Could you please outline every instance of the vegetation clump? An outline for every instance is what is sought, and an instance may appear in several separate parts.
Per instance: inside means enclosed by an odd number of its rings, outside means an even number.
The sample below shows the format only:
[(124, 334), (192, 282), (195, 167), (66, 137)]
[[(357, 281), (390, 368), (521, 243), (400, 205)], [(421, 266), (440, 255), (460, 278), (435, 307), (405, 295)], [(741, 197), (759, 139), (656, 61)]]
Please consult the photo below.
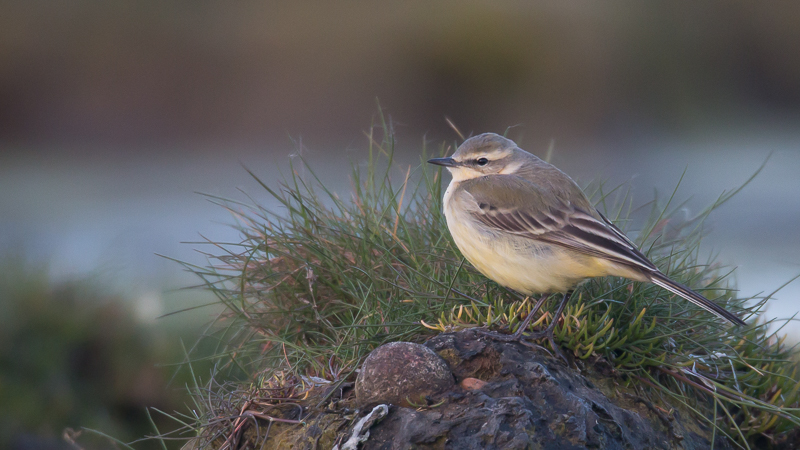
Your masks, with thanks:
[[(248, 441), (258, 449), (274, 423), (288, 422), (308, 426), (308, 416), (340, 407), (336, 402), (355, 379), (357, 368), (370, 351), (384, 343), (401, 340), (421, 343), (436, 333), (484, 326), (513, 332), (534, 304), (484, 278), (462, 258), (448, 234), (442, 213), (442, 173), (425, 166), (401, 168), (393, 161), (394, 140), (391, 128), (382, 118), (378, 133), (370, 132), (366, 168), (352, 167), (352, 193), (346, 199), (327, 189), (304, 160), (302, 177), (294, 167), (281, 186), (271, 186), (251, 174), (282, 208), (266, 208), (255, 201), (241, 202), (213, 197), (215, 201), (235, 214), (242, 241), (228, 244), (212, 242), (209, 267), (189, 266), (226, 307), (205, 338), (216, 341), (215, 370), (210, 379), (196, 382), (192, 414), (174, 417), (196, 434), (195, 447), (211, 444), (216, 448), (236, 448)], [(616, 381), (633, 390), (668, 416), (675, 406), (692, 412), (697, 419), (744, 449), (779, 442), (800, 425), (797, 349), (786, 345), (772, 322), (758, 318), (770, 297), (738, 298), (730, 271), (700, 254), (704, 219), (739, 190), (727, 193), (694, 217), (685, 218), (671, 196), (631, 211), (631, 198), (621, 187), (608, 191), (599, 183), (586, 189), (603, 213), (627, 231), (648, 257), (670, 278), (693, 287), (705, 296), (747, 319), (748, 326), (737, 329), (656, 286), (611, 277), (591, 280), (580, 287), (555, 330), (557, 344), (572, 354), (578, 366), (603, 361)], [(544, 327), (553, 317), (543, 308), (531, 327)], [(452, 149), (443, 144), (436, 153), (443, 155)], [(352, 411), (343, 410), (344, 417), (357, 418)]]
[[(133, 319), (132, 302), (89, 278), (77, 278), (61, 281), (54, 281), (46, 268), (29, 262), (23, 258), (10, 256), (1, 261), (0, 282), (0, 448), (109, 448), (107, 433), (121, 440), (131, 440), (141, 436), (154, 426), (171, 427), (175, 424), (163, 416), (150, 417), (148, 407), (169, 411), (181, 407), (189, 398), (186, 392), (167, 388), (171, 370), (156, 364), (178, 358), (182, 353), (174, 334), (184, 331), (174, 326), (168, 330)], [(151, 442), (139, 448), (156, 448), (157, 443)]]

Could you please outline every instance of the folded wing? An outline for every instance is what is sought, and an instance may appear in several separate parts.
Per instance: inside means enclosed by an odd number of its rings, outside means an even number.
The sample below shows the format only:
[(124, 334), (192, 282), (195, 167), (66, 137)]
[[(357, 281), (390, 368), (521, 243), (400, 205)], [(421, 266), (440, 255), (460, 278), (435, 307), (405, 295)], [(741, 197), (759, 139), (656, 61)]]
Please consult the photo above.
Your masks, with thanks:
[[(583, 194), (579, 191), (580, 198), (561, 198), (527, 180), (512, 176), (483, 177), (480, 182), (465, 186), (463, 201), (467, 203), (467, 209), (475, 220), (496, 230), (560, 246), (582, 253), (613, 261), (638, 270), (652, 282), (739, 326), (745, 324), (737, 316), (683, 285), (669, 279), (650, 261), (636, 247), (619, 229), (593, 208)], [(520, 203), (519, 199), (526, 199), (525, 203)]]

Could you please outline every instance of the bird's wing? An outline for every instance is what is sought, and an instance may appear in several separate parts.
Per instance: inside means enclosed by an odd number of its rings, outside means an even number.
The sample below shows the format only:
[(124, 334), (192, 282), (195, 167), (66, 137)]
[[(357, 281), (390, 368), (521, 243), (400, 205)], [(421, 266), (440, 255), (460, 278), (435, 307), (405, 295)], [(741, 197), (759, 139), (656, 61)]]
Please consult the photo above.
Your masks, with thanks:
[(571, 192), (563, 198), (527, 180), (515, 176), (495, 175), (467, 181), (454, 200), (461, 202), (473, 218), (485, 225), (496, 230), (560, 246), (582, 253), (603, 258), (637, 268), (645, 272), (657, 271), (656, 267), (648, 260), (622, 232), (605, 221), (599, 213), (595, 211), (581, 191)]
[(635, 247), (635, 243), (630, 239), (615, 225), (603, 214), (596, 210), (595, 211), (605, 224), (619, 237), (625, 240), (630, 245)]

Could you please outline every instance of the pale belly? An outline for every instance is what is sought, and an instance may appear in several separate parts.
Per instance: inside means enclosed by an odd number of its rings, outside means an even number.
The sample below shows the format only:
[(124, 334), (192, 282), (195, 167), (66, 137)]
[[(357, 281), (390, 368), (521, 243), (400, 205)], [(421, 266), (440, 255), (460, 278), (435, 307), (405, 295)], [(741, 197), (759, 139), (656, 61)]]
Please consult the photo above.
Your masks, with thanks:
[(499, 284), (524, 294), (566, 292), (587, 278), (606, 275), (610, 273), (608, 265), (597, 258), (567, 250), (562, 247), (538, 242), (528, 238), (504, 235), (486, 230), (481, 231), (468, 213), (458, 213), (449, 208), (449, 202), (445, 202), (445, 214), (450, 232), (458, 248), (470, 263), (483, 274)]

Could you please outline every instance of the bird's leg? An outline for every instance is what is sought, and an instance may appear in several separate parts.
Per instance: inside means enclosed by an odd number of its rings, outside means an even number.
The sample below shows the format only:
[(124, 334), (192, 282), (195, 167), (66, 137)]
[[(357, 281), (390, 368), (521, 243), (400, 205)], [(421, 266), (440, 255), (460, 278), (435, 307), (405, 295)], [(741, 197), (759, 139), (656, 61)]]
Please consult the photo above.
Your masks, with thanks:
[[(569, 363), (567, 359), (556, 344), (554, 338), (554, 330), (561, 316), (566, 305), (570, 299), (574, 291), (567, 291), (564, 295), (555, 313), (551, 322), (546, 329), (540, 332), (533, 333), (526, 338), (526, 340), (531, 340), (546, 337), (550, 343), (554, 352), (560, 356), (568, 365)], [(530, 345), (524, 341), (520, 340), (522, 344)]]
[(520, 341), (524, 333), (531, 321), (548, 297), (548, 295), (543, 295), (534, 306), (517, 329), (515, 333), (511, 334), (504, 334), (483, 330), (476, 330), (480, 333), (490, 337), (496, 340), (507, 342)]
[(569, 365), (569, 362), (555, 342), (554, 335), (554, 330), (563, 312), (574, 291), (569, 291), (564, 294), (551, 322), (545, 330), (524, 336), (524, 332), (530, 323), (534, 315), (541, 307), (548, 296), (544, 295), (539, 299), (534, 307), (518, 328), (515, 333), (510, 335), (482, 330), (475, 330), (482, 334), (491, 337), (492, 339), (507, 342), (519, 342), (528, 346), (536, 346), (529, 341), (546, 337), (550, 343), (555, 353)]

